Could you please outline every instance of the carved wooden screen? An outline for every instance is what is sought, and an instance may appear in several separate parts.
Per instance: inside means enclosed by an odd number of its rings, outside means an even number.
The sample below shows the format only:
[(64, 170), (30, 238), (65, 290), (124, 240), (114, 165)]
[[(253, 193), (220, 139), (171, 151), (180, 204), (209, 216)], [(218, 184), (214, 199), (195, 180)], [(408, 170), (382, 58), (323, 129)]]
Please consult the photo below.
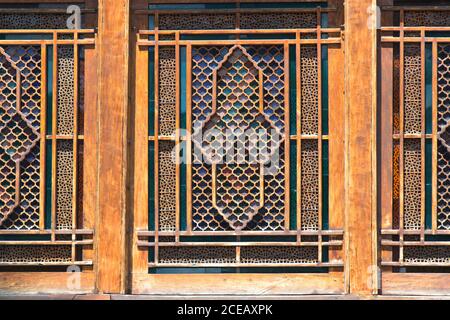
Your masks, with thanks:
[(94, 30), (67, 30), (67, 16), (65, 9), (43, 10), (2, 9), (0, 24), (0, 219), (0, 267), (2, 271), (21, 271), (21, 267), (40, 266), (39, 270), (61, 270), (49, 267), (74, 265), (83, 266), (92, 265), (93, 229), (93, 219), (84, 213), (84, 155), (95, 150), (85, 150), (84, 139), (92, 133), (84, 130), (84, 110), (91, 110), (92, 101), (85, 103), (85, 86), (86, 56), (90, 56), (94, 47)]
[[(240, 273), (328, 273), (331, 269), (342, 271), (343, 225), (329, 227), (329, 209), (328, 167), (329, 145), (328, 120), (328, 45), (340, 46), (340, 29), (327, 27), (327, 18), (332, 9), (311, 6), (287, 10), (238, 8), (233, 3), (210, 8), (184, 7), (180, 10), (159, 10), (157, 6), (136, 13), (150, 16), (150, 30), (140, 30), (137, 36), (136, 143), (135, 220), (136, 231), (134, 252), (135, 274), (133, 292), (145, 292), (145, 274)], [(229, 132), (246, 132), (248, 138), (231, 140)], [(244, 147), (245, 153), (234, 152), (240, 142)], [(142, 177), (142, 170), (148, 170), (148, 177)], [(147, 290), (155, 294), (158, 287)], [(342, 289), (342, 281), (335, 284)], [(259, 155), (252, 160), (251, 153)]]
[[(449, 28), (450, 16), (448, 9), (423, 7), (424, 8), (394, 7), (383, 13), (385, 21), (389, 26), (382, 26), (382, 97), (382, 121), (383, 133), (381, 145), (382, 151), (382, 224), (381, 237), (383, 276), (386, 280), (396, 274), (437, 272), (446, 273), (450, 264), (450, 244), (449, 240), (450, 220), (448, 172), (450, 168), (449, 127), (450, 32)], [(441, 287), (437, 282), (429, 286)], [(409, 285), (413, 290), (416, 285)], [(417, 284), (418, 288), (424, 285)]]

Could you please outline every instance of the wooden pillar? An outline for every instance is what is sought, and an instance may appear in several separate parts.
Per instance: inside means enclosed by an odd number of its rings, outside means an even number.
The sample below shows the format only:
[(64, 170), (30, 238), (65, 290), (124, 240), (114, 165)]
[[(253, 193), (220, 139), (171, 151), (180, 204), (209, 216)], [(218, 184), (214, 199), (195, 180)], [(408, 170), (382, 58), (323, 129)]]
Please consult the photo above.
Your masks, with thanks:
[(98, 188), (99, 192), (97, 226), (96, 230), (97, 248), (97, 290), (101, 293), (124, 293), (127, 271), (127, 264), (125, 252), (126, 241), (125, 228), (126, 198), (127, 138), (127, 120), (129, 92), (129, 33), (130, 0), (99, 0), (98, 58), (99, 64), (98, 74), (99, 84), (99, 177)]
[[(344, 77), (345, 73), (344, 58), (344, 44), (328, 45), (328, 65), (329, 79), (331, 79), (328, 84), (329, 88), (329, 171), (329, 225), (330, 229), (342, 229), (345, 224), (345, 182), (343, 178), (345, 171), (345, 163), (343, 160), (345, 156), (345, 117), (345, 98)], [(329, 13), (329, 27), (341, 27), (344, 23), (344, 0), (330, 0), (329, 5), (336, 8), (336, 12)], [(329, 257), (330, 261), (337, 260), (341, 260), (345, 261), (345, 251), (338, 247), (330, 248)], [(337, 275), (341, 275), (343, 269), (337, 268), (332, 268), (330, 272)]]
[(347, 224), (346, 233), (346, 243), (348, 250), (346, 265), (347, 285), (350, 293), (363, 296), (370, 295), (376, 292), (376, 211), (377, 206), (376, 179), (376, 105), (376, 17), (372, 13), (377, 0), (346, 0), (345, 7), (345, 26), (346, 110), (346, 170), (347, 174), (346, 215)]

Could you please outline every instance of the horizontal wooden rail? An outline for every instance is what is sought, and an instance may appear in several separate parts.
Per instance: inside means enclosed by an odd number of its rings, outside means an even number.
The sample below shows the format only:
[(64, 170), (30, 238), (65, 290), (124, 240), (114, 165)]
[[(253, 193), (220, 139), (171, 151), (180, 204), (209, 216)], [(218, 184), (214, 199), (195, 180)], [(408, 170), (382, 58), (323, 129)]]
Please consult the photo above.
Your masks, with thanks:
[(325, 8), (321, 7), (316, 8), (247, 8), (225, 9), (209, 9), (175, 10), (143, 9), (135, 10), (134, 13), (138, 15), (151, 15), (155, 14), (176, 15), (180, 15), (187, 14), (185, 15), (200, 14), (236, 14), (241, 13), (245, 14), (266, 13), (315, 13), (319, 8), (321, 12), (335, 12), (337, 8), (329, 7)]

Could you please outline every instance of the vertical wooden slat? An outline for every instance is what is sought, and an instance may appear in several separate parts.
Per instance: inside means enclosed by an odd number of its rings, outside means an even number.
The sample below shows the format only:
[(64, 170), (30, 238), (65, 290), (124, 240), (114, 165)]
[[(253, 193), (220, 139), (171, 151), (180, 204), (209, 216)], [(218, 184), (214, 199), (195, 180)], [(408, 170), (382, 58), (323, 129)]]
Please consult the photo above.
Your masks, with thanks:
[[(134, 158), (134, 173), (133, 204), (133, 219), (134, 221), (132, 233), (133, 237), (131, 242), (133, 247), (128, 249), (132, 251), (132, 260), (133, 274), (141, 273), (146, 274), (148, 271), (148, 249), (138, 248), (137, 243), (138, 242), (137, 229), (148, 229), (149, 223), (149, 183), (153, 183), (149, 179), (151, 172), (154, 168), (149, 167), (149, 122), (150, 124), (149, 114), (149, 47), (136, 45), (135, 49), (134, 64), (134, 104), (135, 108), (134, 117), (134, 133), (132, 139), (133, 143), (132, 154)], [(135, 32), (148, 28), (148, 17), (144, 15), (134, 15), (134, 28)], [(148, 4), (146, 0), (139, 0), (134, 3), (135, 9), (145, 9)], [(132, 38), (137, 39), (136, 34)]]
[(289, 231), (290, 225), (290, 162), (290, 108), (289, 99), (290, 95), (289, 62), (290, 61), (289, 54), (289, 45), (286, 41), (284, 44), (284, 61), (285, 83), (285, 156), (285, 196), (285, 229)]
[(425, 159), (426, 127), (426, 99), (425, 67), (426, 66), (425, 62), (426, 58), (425, 51), (426, 51), (425, 44), (425, 32), (422, 28), (421, 33), (420, 51), (421, 61), (421, 124), (421, 187), (421, 207), (420, 230), (420, 239), (422, 243), (425, 241), (425, 182), (426, 184), (425, 175)]
[(39, 229), (44, 230), (45, 226), (45, 222), (46, 208), (45, 204), (46, 194), (46, 142), (47, 128), (46, 124), (47, 118), (47, 52), (47, 47), (44, 43), (41, 47), (41, 98), (40, 109), (41, 113), (40, 122), (40, 132), (41, 130), (40, 139), (40, 200)]
[[(399, 192), (399, 225), (400, 235), (399, 233), (400, 242), (403, 242), (404, 236), (404, 126), (405, 90), (404, 92), (405, 76), (404, 70), (405, 58), (404, 27), (404, 10), (401, 10), (400, 15), (400, 29), (401, 27), (400, 36), (400, 74), (399, 101), (400, 105), (399, 109), (399, 116), (400, 128), (399, 132), (400, 138), (399, 149), (400, 147), (399, 166), (399, 177), (400, 181)], [(399, 248), (399, 261), (403, 263), (403, 244)]]
[[(73, 172), (72, 183), (73, 187), (72, 200), (72, 261), (76, 261), (76, 247), (74, 243), (76, 239), (75, 229), (77, 228), (77, 221), (78, 203), (77, 199), (78, 179), (78, 127), (79, 107), (78, 103), (79, 95), (79, 85), (78, 81), (79, 77), (79, 46), (75, 42), (74, 46), (74, 76), (74, 95), (73, 106), (74, 110), (73, 115), (74, 118), (73, 123)], [(78, 34), (75, 30), (74, 36), (74, 40), (78, 42)]]
[[(83, 129), (83, 182), (82, 221), (82, 227), (88, 229), (94, 229), (98, 209), (97, 205), (98, 201), (98, 108), (98, 92), (97, 88), (98, 84), (97, 61), (97, 56), (96, 45), (90, 45), (88, 46), (83, 46), (84, 54), (84, 97), (83, 101), (84, 109), (84, 119), (79, 119), (84, 122)], [(85, 15), (85, 27), (90, 28), (95, 28), (98, 22), (97, 13)], [(95, 260), (94, 250), (96, 243), (93, 248), (89, 247), (83, 247), (83, 259)], [(85, 4), (86, 8), (97, 9), (97, 0), (87, 0)], [(97, 34), (91, 36), (97, 43)]]
[(186, 51), (186, 112), (187, 116), (186, 123), (187, 133), (188, 135), (186, 143), (186, 159), (187, 163), (186, 182), (186, 186), (187, 194), (186, 198), (187, 218), (187, 230), (192, 232), (192, 164), (193, 160), (192, 155), (192, 118), (191, 114), (192, 104), (192, 100), (191, 96), (192, 92), (191, 86), (192, 72), (192, 46), (188, 43)]
[(53, 83), (52, 94), (53, 92), (52, 101), (52, 164), (52, 175), (51, 179), (52, 183), (52, 193), (51, 197), (52, 219), (51, 223), (52, 229), (52, 241), (55, 241), (56, 219), (57, 215), (56, 210), (57, 192), (56, 188), (57, 178), (57, 141), (56, 137), (57, 133), (57, 105), (58, 87), (57, 83), (58, 79), (58, 50), (57, 41), (58, 35), (56, 31), (53, 34)]
[(323, 139), (322, 134), (323, 129), (322, 104), (322, 45), (321, 39), (322, 35), (321, 26), (321, 9), (320, 6), (317, 10), (317, 62), (318, 70), (317, 68), (318, 78), (318, 127), (318, 164), (319, 168), (318, 181), (319, 188), (318, 193), (318, 238), (318, 261), (322, 263), (322, 241), (323, 219), (323, 151), (323, 147), (322, 143)]
[(176, 167), (176, 213), (175, 211), (176, 217), (176, 242), (179, 242), (180, 221), (181, 196), (180, 191), (181, 184), (180, 169), (180, 119), (181, 115), (180, 104), (180, 48), (179, 43), (180, 37), (180, 33), (176, 31), (175, 36), (176, 45), (175, 49), (176, 77), (176, 108), (175, 129), (176, 129), (175, 138)]
[(126, 186), (127, 150), (127, 117), (129, 100), (129, 20), (130, 0), (99, 0), (98, 12), (99, 16), (98, 54), (99, 60), (98, 71), (99, 88), (98, 92), (100, 108), (99, 113), (99, 177), (98, 215), (96, 220), (97, 260), (97, 290), (101, 293), (124, 293), (125, 289), (127, 258), (125, 254), (126, 235), (125, 222), (127, 188)]
[[(345, 174), (345, 120), (345, 97), (344, 93), (345, 89), (344, 48), (343, 44), (337, 44), (333, 45), (328, 45), (328, 96), (329, 110), (328, 114), (329, 128), (329, 227), (331, 230), (336, 229), (343, 229), (345, 222)], [(336, 8), (336, 12), (329, 12), (329, 25), (339, 27), (344, 24), (344, 0), (330, 0), (329, 5)], [(329, 247), (329, 258), (330, 262), (338, 260), (346, 261), (346, 254), (343, 247)], [(341, 276), (343, 272), (341, 268), (331, 268), (329, 273)]]
[[(381, 109), (379, 115), (380, 122), (379, 129), (380, 137), (379, 146), (381, 154), (379, 158), (380, 182), (379, 188), (380, 204), (380, 212), (381, 216), (380, 227), (384, 229), (392, 229), (393, 209), (393, 100), (393, 92), (398, 89), (393, 87), (394, 71), (394, 45), (391, 43), (382, 43), (379, 47), (380, 58), (378, 59), (381, 70), (381, 74), (379, 78), (380, 84), (379, 99), (381, 103)], [(392, 247), (381, 248), (381, 260), (388, 261), (392, 261)], [(384, 12), (381, 17), (382, 25), (393, 25), (393, 13), (389, 12)], [(393, 5), (393, 0), (384, 0), (381, 5)], [(383, 272), (392, 271), (392, 268), (383, 268)]]
[(373, 267), (376, 262), (373, 252), (376, 242), (374, 238), (376, 231), (376, 194), (374, 194), (374, 186), (376, 182), (376, 168), (373, 161), (375, 156), (376, 146), (376, 34), (375, 22), (368, 27), (368, 22), (372, 21), (370, 8), (376, 8), (376, 0), (346, 0), (345, 13), (346, 32), (345, 36), (346, 102), (346, 169), (347, 177), (346, 212), (346, 234), (345, 238), (348, 248), (348, 258), (346, 262), (346, 271), (350, 293), (365, 296), (373, 293), (376, 276), (372, 271)]
[(438, 197), (437, 189), (438, 185), (438, 141), (438, 44), (435, 38), (432, 43), (432, 118), (433, 116), (432, 123), (432, 181), (432, 226), (433, 234), (435, 234), (437, 230), (438, 226), (437, 227), (438, 217), (437, 215)]
[(155, 205), (154, 211), (155, 225), (155, 239), (154, 258), (156, 264), (159, 260), (159, 248), (158, 244), (159, 240), (159, 219), (160, 213), (159, 200), (160, 196), (159, 185), (159, 139), (160, 135), (159, 128), (159, 71), (159, 43), (158, 45), (159, 37), (158, 30), (159, 22), (158, 13), (155, 16), (155, 32), (154, 39), (155, 37), (154, 56), (154, 64), (155, 68), (154, 73), (154, 93), (155, 97), (154, 106), (154, 132), (155, 136), (154, 145), (154, 183), (155, 197), (154, 201)]
[(301, 122), (302, 114), (301, 103), (302, 99), (301, 84), (302, 79), (301, 76), (301, 43), (300, 45), (301, 33), (296, 31), (296, 89), (297, 93), (296, 98), (296, 117), (297, 127), (296, 129), (297, 133), (296, 142), (297, 148), (296, 161), (297, 179), (296, 183), (297, 191), (296, 197), (297, 201), (296, 216), (297, 214), (297, 242), (300, 243), (301, 241), (301, 236), (300, 236), (302, 225), (302, 196), (301, 198), (302, 188), (301, 186), (302, 182), (302, 165), (301, 161), (302, 153), (301, 154), (302, 143), (301, 139), (302, 133), (302, 127)]

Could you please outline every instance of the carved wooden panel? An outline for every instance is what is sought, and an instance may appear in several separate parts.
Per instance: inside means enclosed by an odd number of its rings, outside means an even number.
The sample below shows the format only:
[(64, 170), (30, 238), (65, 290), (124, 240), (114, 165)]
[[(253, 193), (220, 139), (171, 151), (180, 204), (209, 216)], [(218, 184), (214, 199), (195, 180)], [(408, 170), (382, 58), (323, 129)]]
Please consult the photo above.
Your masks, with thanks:
[[(80, 43), (81, 38), (91, 35), (94, 31), (57, 31), (52, 29), (66, 29), (67, 14), (33, 13), (6, 13), (0, 24), (1, 29), (19, 29), (17, 33), (0, 31), (0, 201), (0, 266), (19, 265), (66, 265), (70, 264), (89, 265), (93, 262), (83, 257), (81, 248), (92, 243), (92, 230), (84, 229), (81, 223), (83, 215), (82, 188), (83, 182), (83, 134), (82, 130), (83, 114), (84, 68), (84, 44), (95, 44), (92, 38)], [(42, 29), (39, 34), (34, 30), (25, 31), (20, 29)], [(24, 43), (23, 38), (32, 39)]]
[[(326, 9), (309, 8), (290, 12), (273, 10), (252, 11), (214, 10), (163, 10), (151, 16), (150, 25), (155, 30), (141, 30), (138, 35), (138, 47), (148, 49), (149, 113), (148, 144), (150, 153), (144, 163), (148, 163), (148, 230), (137, 229), (137, 250), (148, 250), (150, 272), (169, 272), (162, 268), (231, 268), (232, 272), (244, 267), (253, 268), (270, 267), (276, 273), (278, 267), (298, 268), (307, 267), (343, 267), (339, 252), (342, 247), (343, 230), (328, 228), (328, 186), (325, 182), (328, 174), (328, 117), (324, 115), (325, 95), (327, 44), (340, 44), (340, 29), (316, 28), (323, 23)], [(336, 253), (333, 258), (328, 258), (331, 251)], [(262, 34), (253, 36), (260, 29)], [(281, 32), (279, 28), (291, 30)]]
[(450, 169), (448, 160), (449, 156), (446, 145), (450, 142), (447, 132), (448, 96), (450, 88), (448, 84), (450, 61), (449, 55), (448, 32), (440, 27), (445, 27), (450, 16), (448, 11), (410, 9), (398, 7), (394, 13), (394, 19), (399, 21), (400, 27), (382, 27), (384, 52), (392, 48), (393, 57), (391, 73), (385, 77), (391, 76), (393, 81), (392, 96), (392, 164), (392, 189), (388, 191), (392, 196), (392, 212), (382, 212), (386, 218), (381, 243), (384, 252), (382, 265), (398, 267), (419, 267), (423, 273), (432, 269), (426, 267), (447, 267), (449, 258), (448, 241), (447, 201), (449, 197), (447, 189), (447, 173)]

